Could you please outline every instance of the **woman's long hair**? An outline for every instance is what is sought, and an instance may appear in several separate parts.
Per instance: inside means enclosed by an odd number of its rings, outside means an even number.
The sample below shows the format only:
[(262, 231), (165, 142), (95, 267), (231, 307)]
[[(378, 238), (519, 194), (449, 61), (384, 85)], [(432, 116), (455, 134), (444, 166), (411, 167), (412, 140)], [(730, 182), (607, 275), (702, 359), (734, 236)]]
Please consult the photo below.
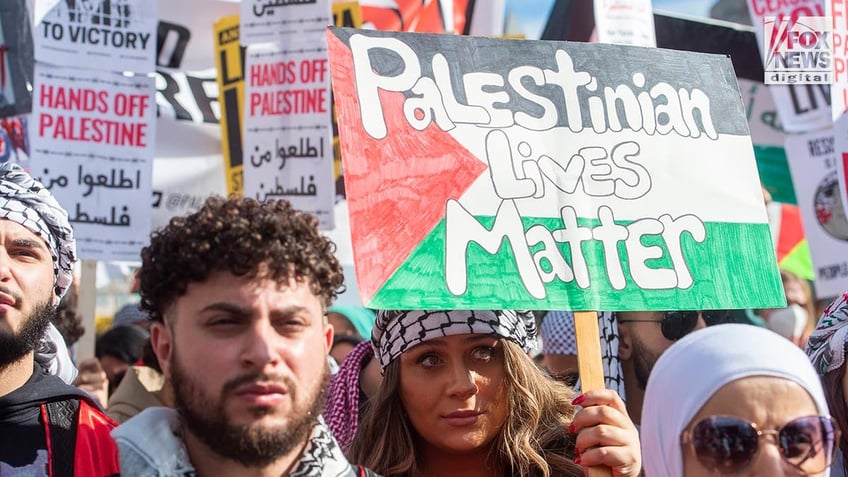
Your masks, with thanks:
[[(574, 408), (570, 403), (574, 394), (571, 389), (545, 375), (516, 344), (508, 340), (499, 339), (504, 355), (508, 410), (506, 422), (491, 446), (488, 459), (492, 467), (502, 469), (505, 475), (526, 477), (533, 476), (583, 476), (583, 469), (574, 463), (574, 438), (567, 433), (574, 414)], [(364, 465), (385, 476), (402, 476), (417, 477), (421, 475), (421, 463), (417, 460), (416, 443), (419, 438), (405, 414), (399, 394), (400, 376), (399, 359), (386, 366), (383, 382), (377, 394), (369, 400), (361, 422), (349, 451), (349, 458), (354, 463)]]
[(827, 373), (821, 377), (822, 384), (825, 396), (828, 403), (830, 414), (841, 431), (841, 436), (838, 445), (842, 453), (843, 458), (848, 457), (848, 409), (846, 409), (846, 402), (843, 387), (843, 377), (848, 367), (843, 362), (843, 365)]

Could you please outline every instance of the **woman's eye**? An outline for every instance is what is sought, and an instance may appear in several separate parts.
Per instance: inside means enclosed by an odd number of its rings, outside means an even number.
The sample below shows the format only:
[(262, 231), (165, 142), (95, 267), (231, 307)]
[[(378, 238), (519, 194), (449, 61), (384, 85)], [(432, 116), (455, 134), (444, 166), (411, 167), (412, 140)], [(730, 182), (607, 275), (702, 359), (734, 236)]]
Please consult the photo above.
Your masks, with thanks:
[(495, 351), (493, 347), (487, 346), (479, 346), (473, 350), (473, 355), (475, 359), (483, 360), (487, 361), (492, 359), (494, 357)]
[(425, 354), (418, 359), (418, 363), (425, 368), (432, 368), (437, 366), (440, 364), (440, 360), (437, 355), (431, 354)]

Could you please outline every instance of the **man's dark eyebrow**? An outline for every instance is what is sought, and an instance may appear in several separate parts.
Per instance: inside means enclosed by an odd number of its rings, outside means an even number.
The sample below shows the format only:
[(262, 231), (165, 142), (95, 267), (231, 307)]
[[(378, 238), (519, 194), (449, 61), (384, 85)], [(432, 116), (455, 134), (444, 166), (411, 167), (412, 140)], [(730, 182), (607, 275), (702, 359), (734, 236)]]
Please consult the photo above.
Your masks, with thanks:
[[(239, 316), (249, 316), (253, 313), (250, 308), (241, 306), (227, 302), (215, 302), (204, 307), (201, 311), (221, 311), (230, 313)], [(307, 307), (296, 305), (292, 305), (281, 309), (272, 311), (272, 315), (279, 317), (289, 316), (304, 311), (308, 311)]]
[(202, 312), (211, 311), (221, 311), (230, 313), (235, 315), (242, 316), (247, 316), (250, 314), (250, 310), (248, 308), (235, 305), (231, 303), (223, 302), (217, 302), (209, 304), (201, 309)]
[(32, 248), (47, 250), (46, 244), (41, 240), (32, 239), (26, 238), (16, 238), (11, 240), (12, 245), (19, 247)]

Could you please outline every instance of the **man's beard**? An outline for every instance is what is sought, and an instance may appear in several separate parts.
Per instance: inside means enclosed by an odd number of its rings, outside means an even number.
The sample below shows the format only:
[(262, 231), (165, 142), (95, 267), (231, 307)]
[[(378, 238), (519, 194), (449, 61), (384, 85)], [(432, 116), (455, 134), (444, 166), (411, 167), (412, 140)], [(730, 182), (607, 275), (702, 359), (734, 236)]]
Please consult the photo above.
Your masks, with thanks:
[(23, 322), (20, 329), (17, 333), (13, 332), (10, 334), (0, 333), (0, 371), (14, 363), (19, 361), (26, 355), (35, 350), (44, 336), (47, 328), (49, 324), (55, 315), (55, 309), (48, 301), (37, 307)]
[[(297, 406), (297, 396), (300, 391), (292, 380), (258, 373), (240, 376), (228, 381), (216, 395), (218, 399), (206, 395), (192, 379), (190, 370), (182, 368), (175, 349), (172, 358), (171, 380), (176, 405), (189, 431), (214, 452), (223, 457), (239, 463), (247, 467), (263, 467), (292, 452), (306, 441), (317, 422), (324, 405), (329, 374), (328, 367), (324, 368), (317, 388), (302, 407)], [(260, 381), (283, 382), (293, 404), (288, 416), (288, 425), (265, 428), (255, 425), (237, 425), (229, 422), (225, 408), (225, 400), (238, 387)], [(268, 408), (259, 407), (250, 410), (257, 418), (268, 413)], [(196, 369), (194, 375), (204, 372)]]
[(632, 342), (633, 346), (633, 360), (634, 372), (640, 389), (645, 390), (651, 371), (659, 357), (649, 352), (644, 344), (634, 338)]

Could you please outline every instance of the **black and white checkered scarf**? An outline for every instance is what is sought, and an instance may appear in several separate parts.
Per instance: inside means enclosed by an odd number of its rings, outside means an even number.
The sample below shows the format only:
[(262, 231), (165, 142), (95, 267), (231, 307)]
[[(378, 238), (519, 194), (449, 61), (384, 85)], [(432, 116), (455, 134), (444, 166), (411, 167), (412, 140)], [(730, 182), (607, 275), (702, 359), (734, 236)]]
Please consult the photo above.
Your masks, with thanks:
[(75, 242), (67, 213), (56, 200), (47, 188), (33, 178), (17, 164), (7, 162), (0, 165), (0, 218), (16, 222), (45, 240), (49, 247), (52, 255), (54, 272), (54, 293), (53, 306), (57, 305), (61, 298), (73, 282), (73, 266), (76, 260)]
[(535, 319), (531, 311), (497, 310), (474, 311), (470, 310), (430, 311), (409, 310), (399, 311), (382, 310), (377, 313), (376, 321), (372, 331), (372, 345), (383, 369), (405, 351), (423, 342), (436, 338), (461, 334), (494, 334), (517, 343), (526, 351), (530, 350), (536, 339)]

